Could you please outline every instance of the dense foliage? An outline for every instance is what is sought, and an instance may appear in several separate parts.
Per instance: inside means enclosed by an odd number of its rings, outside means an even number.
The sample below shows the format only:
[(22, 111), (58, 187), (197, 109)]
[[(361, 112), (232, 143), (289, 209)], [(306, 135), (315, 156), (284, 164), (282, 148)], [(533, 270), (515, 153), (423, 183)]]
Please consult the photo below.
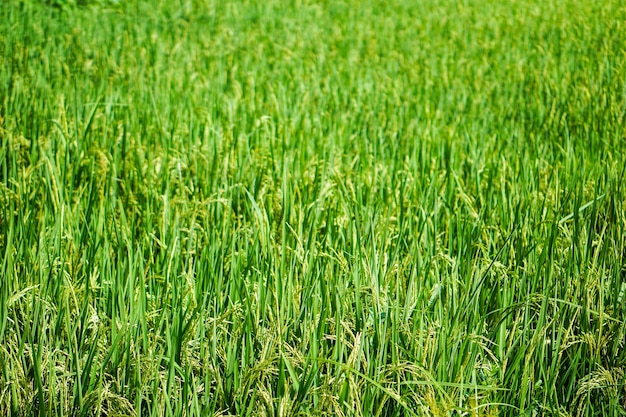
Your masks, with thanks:
[(618, 416), (626, 413), (626, 306), (626, 189), (626, 6), (621, 0), (476, 0), (202, 1), (198, 0), (66, 1), (5, 0), (0, 7), (0, 414), (29, 416), (384, 415), (499, 415)]

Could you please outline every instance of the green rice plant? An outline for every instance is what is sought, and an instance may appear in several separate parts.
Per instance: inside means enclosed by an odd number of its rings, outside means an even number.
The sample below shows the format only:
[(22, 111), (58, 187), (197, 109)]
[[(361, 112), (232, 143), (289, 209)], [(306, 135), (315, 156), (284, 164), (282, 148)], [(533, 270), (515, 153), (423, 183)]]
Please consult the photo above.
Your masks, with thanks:
[(7, 0), (0, 5), (0, 415), (73, 416), (339, 415), (346, 416), (498, 416), (503, 415), (616, 416), (625, 414), (625, 217), (626, 9), (621, 1), (379, 1), (205, 2), (193, 0), (75, 1)]

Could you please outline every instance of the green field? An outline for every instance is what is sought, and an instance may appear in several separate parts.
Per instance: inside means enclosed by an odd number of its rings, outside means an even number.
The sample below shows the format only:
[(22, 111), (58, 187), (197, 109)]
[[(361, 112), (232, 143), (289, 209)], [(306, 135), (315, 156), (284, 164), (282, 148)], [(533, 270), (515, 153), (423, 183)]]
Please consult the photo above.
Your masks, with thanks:
[(0, 415), (14, 416), (572, 416), (625, 416), (626, 410), (626, 4), (621, 0), (267, 0), (2, 0), (0, 8)]

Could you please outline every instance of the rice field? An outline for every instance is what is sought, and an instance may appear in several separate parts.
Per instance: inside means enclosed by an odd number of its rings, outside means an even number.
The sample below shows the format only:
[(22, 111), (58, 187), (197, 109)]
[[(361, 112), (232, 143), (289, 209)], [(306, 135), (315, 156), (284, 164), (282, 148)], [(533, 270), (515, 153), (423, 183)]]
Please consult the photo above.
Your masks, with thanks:
[(620, 0), (267, 0), (3, 0), (0, 7), (0, 416), (549, 416), (626, 416), (626, 4)]

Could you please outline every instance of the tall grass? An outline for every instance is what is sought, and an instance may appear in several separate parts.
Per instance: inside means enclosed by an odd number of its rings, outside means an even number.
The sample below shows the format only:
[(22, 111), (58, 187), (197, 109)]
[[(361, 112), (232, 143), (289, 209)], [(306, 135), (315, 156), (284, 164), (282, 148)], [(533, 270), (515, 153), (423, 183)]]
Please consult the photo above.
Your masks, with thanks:
[(625, 370), (626, 222), (624, 179), (626, 159), (626, 8), (621, 1), (377, 1), (208, 2), (191, 0), (118, 2), (7, 0), (0, 5), (0, 415), (83, 416), (330, 415), (621, 416), (626, 412)]

